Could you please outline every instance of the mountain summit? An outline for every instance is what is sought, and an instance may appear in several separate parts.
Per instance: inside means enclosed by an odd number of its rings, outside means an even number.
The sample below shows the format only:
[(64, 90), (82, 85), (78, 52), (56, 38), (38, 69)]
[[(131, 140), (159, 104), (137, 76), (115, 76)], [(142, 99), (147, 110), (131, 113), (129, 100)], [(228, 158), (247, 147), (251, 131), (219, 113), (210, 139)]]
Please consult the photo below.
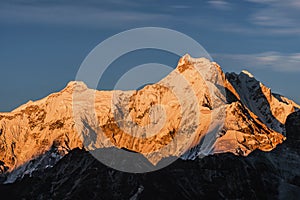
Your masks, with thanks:
[(219, 65), (204, 58), (196, 59), (186, 55), (179, 60), (177, 68), (158, 83), (146, 86), (138, 91), (99, 91), (90, 89), (82, 82), (72, 81), (62, 90), (35, 102), (31, 101), (9, 113), (0, 113), (0, 165), (1, 173), (7, 175), (5, 182), (13, 182), (17, 178), (33, 172), (37, 169), (51, 167), (66, 154), (73, 149), (79, 147), (87, 150), (114, 147), (140, 153), (152, 163), (157, 164), (163, 158), (175, 156), (190, 160), (205, 155), (229, 152), (238, 155), (246, 156), (257, 148), (263, 151), (270, 151), (285, 140), (285, 129), (284, 125), (288, 115), (298, 110), (300, 106), (285, 97), (272, 93), (270, 89), (257, 80), (248, 72), (244, 71), (239, 74), (231, 73), (224, 74)]

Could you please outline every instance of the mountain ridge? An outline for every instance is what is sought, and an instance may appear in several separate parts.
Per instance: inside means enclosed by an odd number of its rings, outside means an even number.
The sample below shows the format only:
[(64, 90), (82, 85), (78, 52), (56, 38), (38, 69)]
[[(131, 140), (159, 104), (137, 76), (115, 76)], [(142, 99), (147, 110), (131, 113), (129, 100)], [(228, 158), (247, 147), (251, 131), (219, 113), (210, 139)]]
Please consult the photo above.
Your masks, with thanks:
[[(158, 102), (155, 96), (151, 102), (144, 95), (161, 94), (162, 102), (169, 106), (170, 98), (175, 99), (171, 92), (158, 84), (147, 86), (138, 91), (100, 91), (96, 91), (88, 88), (84, 82), (71, 81), (64, 89), (35, 102), (30, 101), (9, 113), (0, 113), (0, 158), (2, 162), (2, 173), (9, 173), (16, 169), (21, 167), (21, 169), (9, 179), (12, 183), (17, 177), (23, 176), (27, 169), (27, 163), (52, 149), (57, 158), (61, 158), (71, 150), (75, 148), (88, 148), (93, 149), (103, 147), (109, 147), (113, 144), (118, 147), (140, 152), (155, 163), (165, 156), (181, 156), (179, 151), (168, 152), (159, 157), (155, 154), (147, 153), (154, 152), (162, 148), (158, 143), (154, 142), (147, 146), (134, 146), (140, 142), (132, 141), (121, 131), (115, 126), (112, 130), (118, 132), (113, 134), (108, 123), (117, 124), (111, 119), (117, 116), (111, 113), (111, 100), (122, 109), (131, 104), (132, 109), (130, 112), (120, 115), (121, 118), (131, 116), (139, 125), (152, 124), (143, 112), (150, 115), (149, 106)], [(257, 148), (266, 151), (270, 151), (285, 140), (285, 129), (283, 125), (288, 115), (300, 108), (300, 106), (284, 97), (279, 97), (283, 100), (278, 100), (279, 96), (272, 94), (271, 90), (259, 82), (252, 76), (243, 72), (238, 75), (234, 73), (224, 73), (219, 65), (204, 58), (195, 59), (187, 55), (179, 60), (177, 68), (159, 84), (181, 89), (173, 80), (180, 80), (179, 75), (183, 75), (189, 83), (191, 88), (196, 92), (197, 101), (200, 105), (200, 116), (207, 116), (207, 121), (202, 124), (182, 157), (184, 159), (194, 159), (199, 156), (220, 153), (229, 152), (239, 155), (247, 155)], [(74, 116), (73, 103), (74, 98), (73, 94), (75, 90), (84, 96), (88, 94), (95, 93), (96, 100), (95, 107), (102, 112), (97, 116), (99, 124), (88, 118), (88, 112), (80, 111), (80, 119), (86, 119), (80, 130), (89, 136), (93, 130), (97, 133), (96, 140), (88, 144), (84, 144), (83, 134), (78, 132)], [(223, 125), (212, 138), (206, 136), (214, 111), (214, 106), (221, 108), (226, 114)], [(197, 67), (211, 69), (214, 73), (205, 74), (204, 79), (209, 80), (222, 80), (226, 96), (222, 96), (220, 91), (213, 87), (213, 95), (206, 95), (211, 88), (206, 86), (202, 76), (197, 75)], [(170, 118), (161, 134), (161, 138), (165, 137), (165, 141), (170, 141), (171, 135), (168, 129), (178, 127), (179, 121)], [(174, 117), (178, 115), (180, 108), (176, 103), (166, 110)], [(107, 133), (106, 138), (100, 137), (97, 131), (98, 125)], [(211, 138), (206, 145), (200, 143)], [(139, 103), (139, 100), (145, 101), (146, 106)], [(187, 111), (189, 117), (192, 109)], [(130, 102), (126, 106), (124, 102)]]

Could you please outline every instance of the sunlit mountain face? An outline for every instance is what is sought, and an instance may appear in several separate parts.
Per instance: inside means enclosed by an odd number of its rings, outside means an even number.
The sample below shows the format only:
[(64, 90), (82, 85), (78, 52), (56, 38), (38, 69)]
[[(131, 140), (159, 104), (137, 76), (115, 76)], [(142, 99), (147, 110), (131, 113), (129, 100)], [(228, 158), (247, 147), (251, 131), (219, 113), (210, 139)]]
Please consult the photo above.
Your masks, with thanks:
[[(131, 91), (103, 91), (91, 89), (83, 82), (72, 81), (62, 90), (37, 101), (31, 101), (8, 113), (0, 113), (0, 158), (1, 180), (0, 191), (9, 198), (42, 199), (56, 198), (61, 199), (85, 198), (96, 199), (169, 199), (222, 198), (281, 198), (296, 197), (300, 195), (298, 179), (300, 175), (298, 142), (299, 138), (299, 105), (285, 97), (274, 93), (250, 73), (246, 71), (239, 73), (224, 73), (219, 65), (204, 58), (195, 58), (185, 55), (180, 59), (176, 68), (168, 75), (160, 81)], [(171, 159), (176, 158), (165, 166), (148, 173), (134, 173), (128, 170), (121, 171), (100, 161), (96, 155), (107, 155), (111, 159), (112, 152), (121, 151), (127, 152), (138, 158), (138, 165), (157, 166)], [(211, 73), (198, 75), (204, 69)], [(126, 164), (126, 158), (121, 163)]]

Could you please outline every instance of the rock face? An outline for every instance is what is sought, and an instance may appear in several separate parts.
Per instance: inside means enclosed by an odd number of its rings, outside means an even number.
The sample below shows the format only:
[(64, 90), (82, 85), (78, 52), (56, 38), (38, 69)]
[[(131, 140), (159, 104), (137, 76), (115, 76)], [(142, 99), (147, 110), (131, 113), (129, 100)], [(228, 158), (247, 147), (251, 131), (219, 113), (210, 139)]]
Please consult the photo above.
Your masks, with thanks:
[(167, 167), (155, 172), (142, 174), (133, 174), (121, 172), (110, 168), (97, 161), (91, 154), (82, 149), (73, 149), (54, 166), (32, 174), (27, 174), (23, 178), (11, 184), (0, 185), (1, 199), (121, 199), (236, 199), (299, 199), (300, 193), (300, 165), (299, 161), (300, 157), (299, 139), (299, 126), (300, 116), (298, 111), (289, 115), (285, 125), (288, 140), (282, 144), (278, 145), (273, 151), (267, 152), (256, 150), (246, 157), (240, 156), (236, 156), (230, 153), (223, 153), (211, 155), (201, 158), (196, 158), (193, 160), (185, 160), (179, 159)]
[(196, 59), (186, 55), (179, 62), (177, 68), (157, 84), (149, 85), (138, 91), (98, 91), (88, 88), (83, 82), (70, 82), (66, 88), (45, 98), (35, 102), (30, 102), (9, 113), (0, 113), (0, 167), (2, 173), (9, 173), (6, 182), (12, 182), (28, 173), (32, 173), (34, 168), (30, 160), (35, 159), (41, 161), (38, 168), (45, 168), (53, 166), (59, 159), (73, 149), (79, 147), (88, 150), (111, 147), (124, 148), (128, 150), (140, 153), (150, 161), (155, 164), (163, 158), (171, 156), (182, 156), (183, 159), (196, 159), (198, 156), (229, 152), (239, 155), (247, 155), (256, 149), (270, 151), (283, 142), (285, 131), (284, 124), (288, 115), (300, 107), (290, 100), (274, 94), (267, 88), (248, 73), (242, 72), (239, 76), (233, 73), (224, 75), (219, 65), (204, 58)]
[(296, 110), (299, 106), (292, 101), (288, 99), (277, 94), (273, 94), (270, 88), (268, 88), (263, 84), (255, 79), (251, 73), (244, 71), (239, 74), (231, 73), (227, 73), (226, 76), (228, 80), (232, 85), (238, 94), (238, 98), (244, 106), (251, 110), (262, 122), (270, 128), (278, 132), (285, 134), (284, 124), (288, 115)]
[[(58, 93), (53, 94), (41, 100), (34, 102), (30, 102), (9, 113), (0, 113), (0, 128), (1, 132), (0, 139), (0, 156), (8, 171), (11, 171), (28, 163), (32, 159), (44, 154), (52, 148), (57, 149), (56, 154), (58, 156), (62, 156), (70, 150), (77, 147), (82, 147), (82, 142), (74, 127), (74, 121), (72, 118), (72, 108), (68, 105), (72, 105), (72, 94), (71, 89), (68, 85), (65, 89)], [(45, 163), (45, 167), (49, 164)]]
[(291, 145), (295, 147), (299, 146), (300, 138), (300, 110), (289, 115), (286, 121), (287, 140), (287, 142)]
[(277, 147), (274, 151), (269, 152), (255, 151), (247, 157), (240, 156), (236, 156), (230, 153), (217, 154), (191, 160), (183, 160), (179, 159), (167, 167), (155, 172), (142, 174), (132, 174), (122, 172), (109, 168), (96, 160), (92, 155), (83, 150), (77, 149), (71, 150), (69, 154), (62, 158), (53, 168), (49, 168), (40, 173), (33, 174), (30, 178), (27, 174), (23, 179), (12, 184), (0, 185), (1, 199), (119, 199), (228, 199), (299, 199), (300, 193), (300, 184), (299, 179), (300, 175), (299, 160), (299, 150), (291, 148), (286, 142)]

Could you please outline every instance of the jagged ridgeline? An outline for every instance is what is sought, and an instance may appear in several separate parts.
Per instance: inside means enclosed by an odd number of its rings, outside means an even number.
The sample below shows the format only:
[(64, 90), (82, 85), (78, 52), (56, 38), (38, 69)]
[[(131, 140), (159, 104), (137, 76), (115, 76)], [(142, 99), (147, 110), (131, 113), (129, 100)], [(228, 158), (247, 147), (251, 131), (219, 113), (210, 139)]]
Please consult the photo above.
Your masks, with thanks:
[[(180, 156), (185, 159), (194, 159), (201, 155), (229, 152), (238, 155), (246, 156), (254, 150), (259, 149), (263, 151), (270, 151), (285, 140), (285, 122), (288, 115), (300, 108), (295, 102), (277, 94), (273, 94), (271, 90), (258, 81), (249, 73), (244, 71), (239, 74), (231, 73), (224, 74), (219, 65), (204, 58), (194, 59), (187, 55), (180, 60), (176, 69), (158, 83), (147, 86), (138, 91), (97, 91), (90, 89), (82, 82), (71, 82), (62, 90), (35, 102), (30, 101), (9, 113), (0, 113), (0, 165), (1, 173), (14, 171), (14, 175), (6, 180), (13, 182), (15, 178), (31, 172), (38, 168), (46, 168), (52, 166), (73, 148), (78, 148), (94, 149), (113, 146), (142, 154), (152, 162), (157, 163), (162, 158), (170, 156)], [(168, 149), (158, 156), (153, 154), (173, 140), (175, 134), (180, 128), (190, 125), (195, 122), (187, 119), (182, 126), (182, 110), (171, 90), (177, 90), (186, 93), (184, 84), (178, 81), (183, 76), (189, 82), (189, 86), (196, 95), (197, 105), (183, 110), (185, 116), (192, 116), (196, 110), (199, 114), (199, 118), (195, 118), (197, 123), (197, 129), (193, 131), (193, 138), (183, 155), (181, 151)], [(95, 95), (96, 120), (90, 119), (84, 109), (74, 115), (73, 104), (73, 91), (79, 91), (85, 100), (90, 93)], [(198, 72), (199, 68), (205, 68), (219, 73), (226, 95), (221, 97), (211, 93), (205, 82)], [(127, 134), (134, 129), (126, 129), (126, 123), (118, 123), (116, 117), (124, 120), (129, 117), (140, 126), (149, 125), (145, 136), (152, 139), (133, 139)], [(156, 110), (156, 122), (151, 121), (149, 117), (154, 112), (150, 108), (159, 103), (166, 105), (164, 109), (167, 118), (158, 132), (151, 123), (160, 123), (160, 111), (158, 106)], [(215, 137), (208, 137), (209, 129), (220, 109), (225, 113), (223, 122)], [(127, 111), (120, 115), (115, 115), (112, 105)], [(220, 98), (224, 102), (215, 106), (216, 98)], [(92, 141), (85, 141), (83, 136), (93, 137)], [(172, 89), (163, 86), (173, 81)], [(205, 148), (201, 142), (205, 138), (207, 142)], [(137, 127), (133, 133), (141, 134)], [(176, 145), (181, 145), (179, 138)], [(184, 134), (192, 134), (187, 130)], [(76, 124), (80, 118), (80, 125)]]

